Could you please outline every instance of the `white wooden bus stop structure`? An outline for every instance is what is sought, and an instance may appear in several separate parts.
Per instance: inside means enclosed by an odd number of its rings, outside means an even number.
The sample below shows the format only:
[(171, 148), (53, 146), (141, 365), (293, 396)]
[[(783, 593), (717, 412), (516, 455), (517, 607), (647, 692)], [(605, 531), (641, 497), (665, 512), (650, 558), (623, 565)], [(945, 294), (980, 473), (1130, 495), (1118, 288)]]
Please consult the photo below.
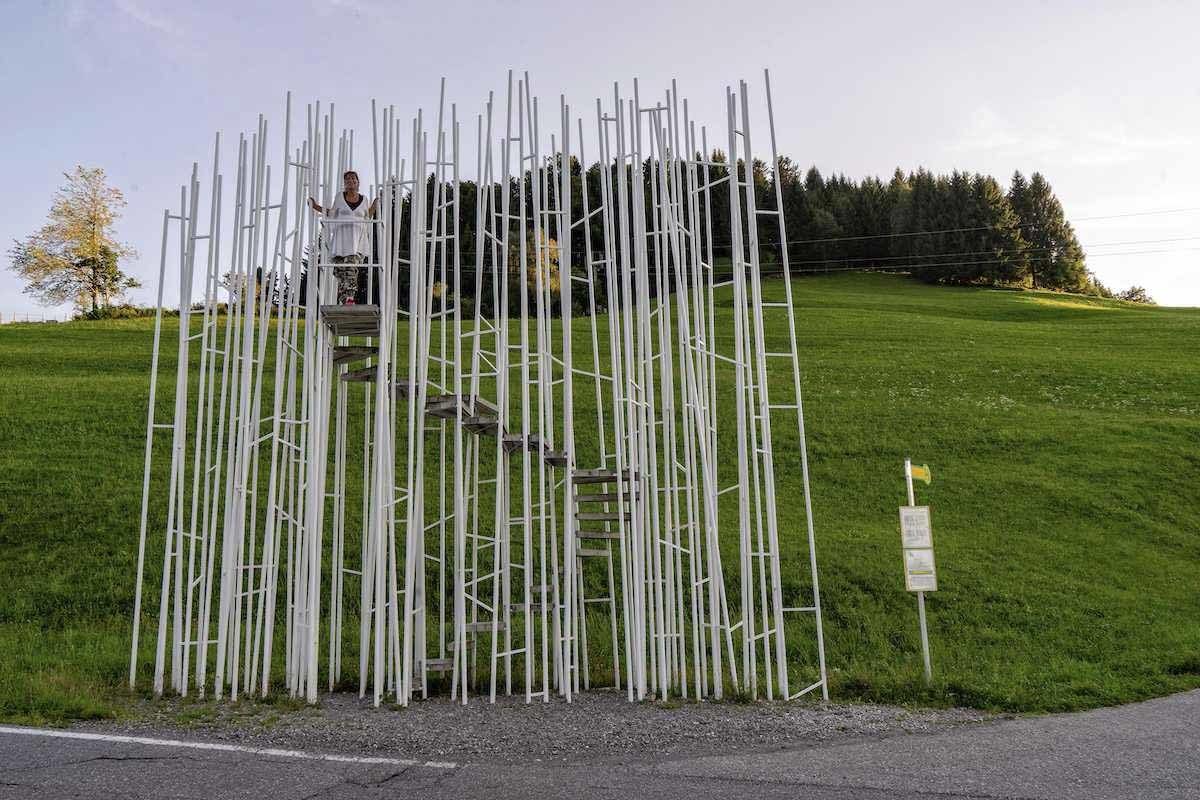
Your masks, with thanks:
[[(311, 195), (327, 207), (348, 167), (366, 171), (361, 137), (337, 127), (333, 105), (312, 104), (297, 117), (289, 96), (277, 159), (270, 157), (265, 117), (227, 153), (217, 137), (210, 171), (194, 166), (175, 209), (165, 212), (140, 518), (130, 684), (152, 675), (153, 691), (230, 697), (281, 691), (316, 702), (320, 691), (354, 687), (377, 705), (448, 691), (456, 700), (511, 694), (546, 701), (604, 685), (641, 698), (746, 696), (789, 700), (827, 687), (791, 274), (779, 183), (763, 197), (750, 175), (755, 153), (778, 168), (770, 85), (727, 87), (725, 124), (716, 132), (700, 127), (674, 85), (647, 100), (635, 82), (628, 97), (617, 87), (580, 116), (562, 97), (547, 114), (525, 77), (510, 74), (504, 92), (487, 98), (469, 121), (448, 102), (403, 122), (393, 107), (371, 107), (369, 198), (378, 198), (373, 254), (362, 268), (367, 303), (336, 306), (326, 220), (307, 207)], [(785, 446), (788, 463), (799, 463), (802, 496), (780, 497), (776, 467)], [(732, 241), (713, 243), (713, 218), (725, 214)], [(760, 240), (764, 220), (778, 241)]]

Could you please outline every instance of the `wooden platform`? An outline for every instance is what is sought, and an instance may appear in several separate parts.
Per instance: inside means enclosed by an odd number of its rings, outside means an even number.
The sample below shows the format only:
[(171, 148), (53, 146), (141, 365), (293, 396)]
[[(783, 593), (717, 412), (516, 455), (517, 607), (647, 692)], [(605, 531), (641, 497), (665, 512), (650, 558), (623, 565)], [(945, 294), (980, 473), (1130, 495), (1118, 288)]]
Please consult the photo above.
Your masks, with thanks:
[(378, 305), (363, 305), (324, 305), (320, 307), (320, 315), (322, 320), (337, 336), (379, 336), (380, 314)]

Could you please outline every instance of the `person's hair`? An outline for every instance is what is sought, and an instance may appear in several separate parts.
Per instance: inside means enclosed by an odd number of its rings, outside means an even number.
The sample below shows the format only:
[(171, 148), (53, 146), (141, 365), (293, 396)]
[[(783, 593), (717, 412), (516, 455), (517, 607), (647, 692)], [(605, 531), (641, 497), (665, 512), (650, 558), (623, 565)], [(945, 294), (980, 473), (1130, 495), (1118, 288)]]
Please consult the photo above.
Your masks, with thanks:
[(356, 178), (360, 178), (357, 172), (353, 170), (347, 170), (343, 175), (343, 180), (352, 175)]

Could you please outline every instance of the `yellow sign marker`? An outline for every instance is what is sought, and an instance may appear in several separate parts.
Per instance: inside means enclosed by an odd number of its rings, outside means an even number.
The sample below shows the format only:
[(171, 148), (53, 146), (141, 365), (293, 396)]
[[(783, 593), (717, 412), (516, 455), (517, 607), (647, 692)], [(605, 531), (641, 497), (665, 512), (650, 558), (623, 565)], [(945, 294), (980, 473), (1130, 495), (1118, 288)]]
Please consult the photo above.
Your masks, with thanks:
[(912, 465), (910, 468), (911, 477), (915, 480), (921, 480), (927, 484), (931, 484), (931, 472), (928, 465)]

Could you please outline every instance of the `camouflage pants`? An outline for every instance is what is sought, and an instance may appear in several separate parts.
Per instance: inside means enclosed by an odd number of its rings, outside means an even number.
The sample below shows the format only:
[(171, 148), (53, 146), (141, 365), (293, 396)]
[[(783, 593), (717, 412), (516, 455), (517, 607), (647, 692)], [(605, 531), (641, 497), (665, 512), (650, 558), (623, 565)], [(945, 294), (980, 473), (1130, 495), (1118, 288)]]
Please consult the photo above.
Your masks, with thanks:
[[(337, 286), (337, 303), (342, 305), (346, 302), (355, 300), (358, 286), (360, 269), (354, 266), (334, 266), (333, 271)], [(356, 265), (366, 263), (366, 257), (360, 254), (341, 256), (334, 256), (331, 260), (335, 265), (344, 264)]]

